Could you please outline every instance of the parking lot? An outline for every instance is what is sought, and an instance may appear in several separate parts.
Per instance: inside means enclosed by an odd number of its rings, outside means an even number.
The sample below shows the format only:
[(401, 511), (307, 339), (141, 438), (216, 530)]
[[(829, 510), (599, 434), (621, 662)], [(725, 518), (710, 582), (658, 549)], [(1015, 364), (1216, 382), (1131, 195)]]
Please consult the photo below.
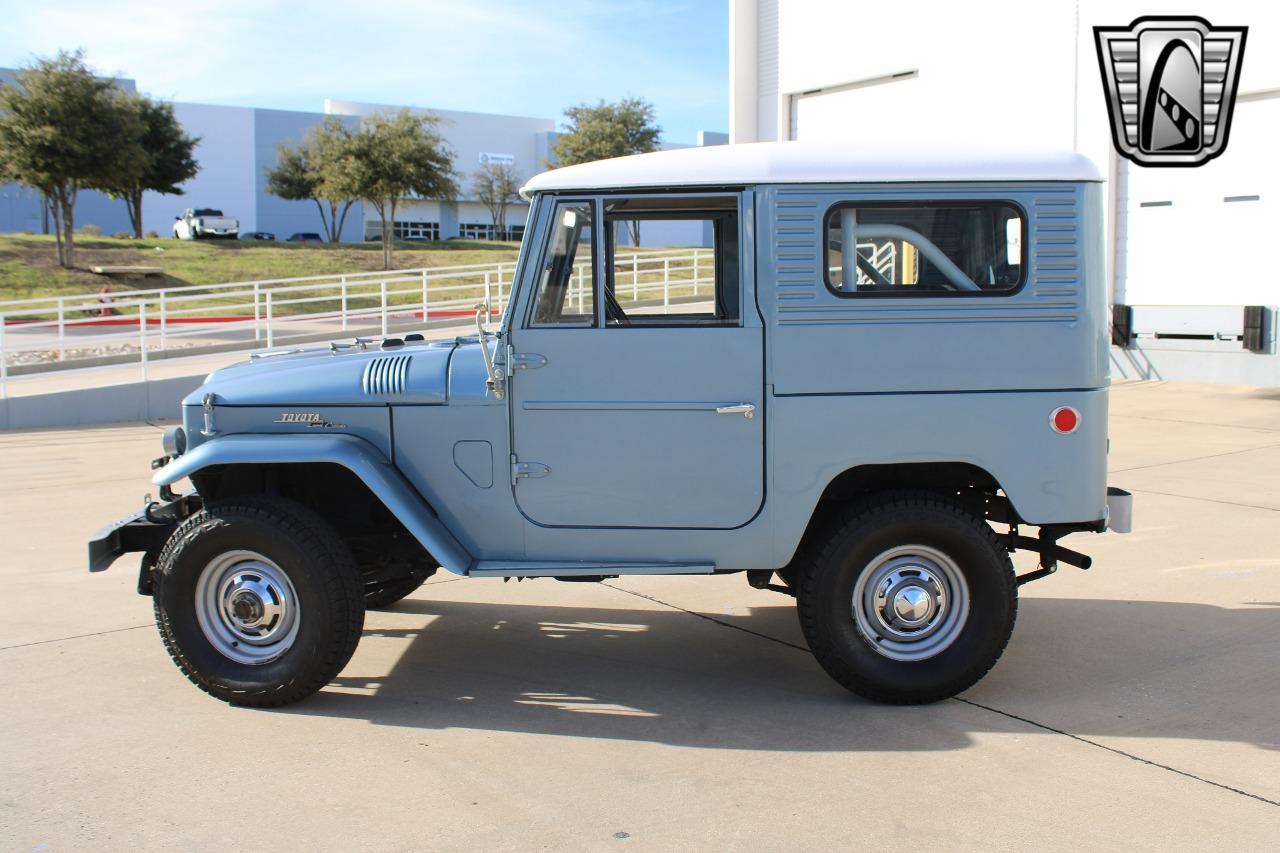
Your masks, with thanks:
[(0, 848), (7, 850), (228, 849), (472, 850), (985, 848), (1092, 849), (1275, 849), (1280, 819), (1280, 391), (1134, 382), (1112, 392), (1111, 482), (1135, 493), (1134, 534), (1074, 535), (1064, 543), (1095, 557), (1090, 572), (1063, 567), (1056, 576), (1025, 586), (1011, 647), (990, 675), (960, 698), (925, 707), (883, 708), (849, 696), (822, 672), (804, 647), (791, 598), (749, 588), (743, 576), (623, 579), (597, 584), (436, 578), (390, 612), (369, 613), (361, 646), (337, 682), (303, 704), (272, 712), (232, 708), (201, 694), (170, 663), (152, 626), (150, 600), (135, 594), (136, 558), (123, 558), (105, 575), (85, 572), (85, 542), (97, 527), (140, 506), (161, 430), (150, 425), (0, 433)]

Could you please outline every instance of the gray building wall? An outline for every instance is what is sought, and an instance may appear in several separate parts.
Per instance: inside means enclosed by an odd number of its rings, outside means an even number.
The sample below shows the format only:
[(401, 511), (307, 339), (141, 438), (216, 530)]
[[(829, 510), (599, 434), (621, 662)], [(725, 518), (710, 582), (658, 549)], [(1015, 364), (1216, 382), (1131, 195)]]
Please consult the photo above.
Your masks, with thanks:
[[(322, 122), (325, 114), (184, 103), (175, 103), (175, 113), (187, 132), (201, 139), (194, 154), (201, 167), (197, 176), (183, 185), (184, 195), (171, 197), (149, 192), (144, 199), (144, 227), (166, 236), (171, 235), (174, 219), (189, 207), (211, 207), (239, 220), (242, 231), (269, 231), (282, 240), (296, 231), (322, 232), (320, 214), (313, 201), (287, 201), (266, 193), (266, 171), (277, 163), (277, 143), (299, 143), (309, 128)], [(341, 237), (345, 240), (361, 240), (359, 202), (350, 212)]]
[[(479, 167), (481, 153), (513, 155), (515, 172), (524, 180), (545, 169), (543, 163), (549, 156), (545, 142), (539, 146), (539, 135), (554, 133), (555, 121), (550, 119), (447, 110), (411, 108), (411, 112), (419, 114), (431, 113), (442, 118), (440, 132), (455, 154), (455, 167), (461, 176), (459, 181), (463, 200), (474, 200), (474, 195), (470, 191), (471, 179)], [(326, 99), (325, 112), (330, 114), (359, 117), (398, 111), (404, 107), (397, 106)]]
[(196, 177), (182, 185), (184, 195), (145, 194), (143, 204), (144, 230), (153, 230), (164, 237), (172, 236), (173, 221), (187, 208), (214, 208), (222, 210), (226, 216), (239, 219), (242, 230), (252, 230), (254, 222), (255, 185), (253, 175), (254, 110), (235, 107), (174, 103), (175, 114), (187, 133), (200, 139), (193, 155), (201, 167)]
[[(315, 203), (310, 201), (289, 201), (270, 195), (266, 190), (266, 171), (277, 164), (277, 145), (281, 142), (296, 144), (304, 140), (307, 130), (323, 121), (323, 114), (273, 110), (255, 110), (254, 156), (255, 160), (255, 224), (253, 230), (271, 231), (281, 240), (296, 232), (312, 232), (323, 233), (320, 213)], [(348, 212), (340, 238), (343, 242), (362, 240), (363, 204), (356, 201)], [(344, 118), (344, 124), (355, 130), (359, 122), (354, 118)]]
[[(416, 114), (432, 113), (442, 118), (440, 133), (454, 154), (460, 192), (457, 204), (440, 204), (437, 218), (441, 240), (458, 237), (460, 224), (488, 225), (492, 222), (488, 211), (477, 207), (472, 181), (481, 164), (481, 155), (508, 155), (514, 159), (513, 167), (521, 183), (546, 168), (555, 131), (555, 121), (551, 119), (502, 115), (463, 111), (410, 108)], [(335, 100), (325, 100), (326, 113), (362, 118), (381, 113), (399, 111), (402, 107), (370, 103)], [(523, 225), (528, 205), (518, 199), (507, 211), (507, 225)], [(396, 214), (399, 221), (421, 221), (411, 202)], [(375, 212), (370, 208), (365, 213), (368, 223), (364, 230), (370, 234), (376, 233), (379, 226)]]

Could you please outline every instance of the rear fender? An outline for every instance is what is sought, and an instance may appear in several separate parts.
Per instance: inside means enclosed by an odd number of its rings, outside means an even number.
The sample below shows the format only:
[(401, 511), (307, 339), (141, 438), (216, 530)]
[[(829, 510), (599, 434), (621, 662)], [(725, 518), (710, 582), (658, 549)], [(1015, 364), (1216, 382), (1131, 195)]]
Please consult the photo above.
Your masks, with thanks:
[(472, 557), (441, 522), (426, 502), (391, 463), (369, 443), (355, 436), (338, 434), (300, 435), (263, 435), (237, 434), (207, 441), (156, 471), (151, 482), (158, 486), (169, 485), (211, 466), (255, 464), (332, 463), (345, 467), (362, 480), (420, 543), (448, 570), (464, 576), (472, 565)]

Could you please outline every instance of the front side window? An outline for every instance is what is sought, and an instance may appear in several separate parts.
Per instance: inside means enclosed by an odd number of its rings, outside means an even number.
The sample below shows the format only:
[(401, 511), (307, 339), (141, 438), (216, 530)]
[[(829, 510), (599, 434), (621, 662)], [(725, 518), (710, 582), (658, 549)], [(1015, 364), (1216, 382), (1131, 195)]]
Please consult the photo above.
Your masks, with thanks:
[(1025, 219), (1020, 209), (1004, 202), (973, 202), (969, 203), (879, 204), (841, 204), (831, 209), (826, 218), (826, 280), (829, 287), (841, 296), (880, 295), (1000, 295), (1015, 292), (1025, 280)]
[(593, 215), (591, 201), (563, 201), (556, 204), (533, 305), (531, 326), (595, 326), (594, 286), (595, 280), (592, 258), (593, 234)]
[(604, 310), (606, 326), (738, 326), (740, 319), (739, 251), (737, 198), (733, 196), (671, 197), (655, 196), (606, 200), (604, 204), (605, 242), (604, 275)]

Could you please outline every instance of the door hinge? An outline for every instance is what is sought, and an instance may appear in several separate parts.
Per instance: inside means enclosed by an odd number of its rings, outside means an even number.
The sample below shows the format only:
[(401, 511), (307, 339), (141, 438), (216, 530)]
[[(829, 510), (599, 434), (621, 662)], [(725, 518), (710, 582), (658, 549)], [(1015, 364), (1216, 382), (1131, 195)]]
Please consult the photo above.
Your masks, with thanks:
[(508, 353), (509, 363), (509, 369), (512, 371), (517, 370), (534, 369), (543, 367), (547, 364), (547, 360), (544, 356), (534, 353), (516, 353), (512, 351)]
[(513, 454), (511, 457), (511, 481), (514, 486), (520, 478), (538, 478), (548, 476), (550, 472), (549, 467), (540, 463), (534, 462), (519, 462)]

